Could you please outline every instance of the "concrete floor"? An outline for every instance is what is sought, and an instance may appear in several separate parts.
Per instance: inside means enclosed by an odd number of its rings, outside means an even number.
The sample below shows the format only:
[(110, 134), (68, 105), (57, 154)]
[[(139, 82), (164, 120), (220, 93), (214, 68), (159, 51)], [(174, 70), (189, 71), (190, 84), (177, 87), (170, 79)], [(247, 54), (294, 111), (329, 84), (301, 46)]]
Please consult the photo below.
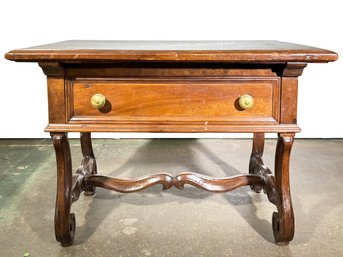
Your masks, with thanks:
[[(296, 140), (292, 153), (291, 172), (292, 193), (296, 219), (296, 232), (294, 240), (287, 246), (281, 247), (274, 244), (271, 226), (271, 216), (274, 209), (264, 194), (256, 194), (246, 187), (224, 194), (213, 194), (188, 186), (182, 192), (174, 188), (162, 193), (160, 185), (139, 193), (122, 194), (98, 188), (96, 195), (92, 197), (82, 196), (73, 206), (77, 223), (75, 243), (71, 247), (63, 248), (55, 241), (53, 229), (54, 204), (56, 187), (55, 160), (53, 149), (49, 140), (0, 140), (0, 257), (22, 256), (25, 251), (32, 256), (144, 256), (171, 256), (216, 256), (302, 256), (343, 256), (343, 185), (343, 140)], [(163, 171), (176, 174), (182, 171), (193, 171), (217, 177), (228, 176), (247, 171), (251, 145), (251, 140), (186, 139), (182, 140), (99, 140), (93, 142), (100, 173), (123, 177), (134, 177)], [(275, 140), (267, 140), (265, 150), (265, 161), (272, 168), (275, 145)], [(78, 141), (71, 140), (74, 171), (78, 166), (81, 158)]]

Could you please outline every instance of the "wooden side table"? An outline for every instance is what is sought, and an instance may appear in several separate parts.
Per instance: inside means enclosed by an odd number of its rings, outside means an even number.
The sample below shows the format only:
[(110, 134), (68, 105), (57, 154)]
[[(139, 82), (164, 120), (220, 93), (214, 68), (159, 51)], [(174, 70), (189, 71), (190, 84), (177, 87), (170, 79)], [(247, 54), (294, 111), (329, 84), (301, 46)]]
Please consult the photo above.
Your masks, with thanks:
[[(331, 51), (300, 45), (274, 41), (65, 41), (57, 43), (16, 50), (7, 53), (5, 57), (10, 60), (26, 62), (38, 62), (46, 75), (48, 84), (49, 124), (44, 131), (50, 132), (55, 149), (57, 164), (57, 189), (55, 219), (55, 238), (64, 246), (72, 245), (75, 233), (75, 216), (70, 210), (72, 203), (77, 201), (82, 191), (87, 195), (93, 195), (97, 186), (124, 193), (139, 191), (157, 184), (162, 184), (164, 190), (174, 186), (182, 190), (186, 183), (211, 192), (226, 192), (248, 184), (257, 194), (263, 189), (269, 200), (277, 208), (272, 217), (272, 225), (276, 243), (286, 244), (294, 238), (294, 218), (289, 185), (289, 160), (295, 133), (300, 131), (297, 122), (297, 97), (298, 77), (309, 62), (329, 62), (337, 59), (337, 54)], [(254, 134), (253, 144), (248, 174), (225, 178), (213, 178), (189, 172), (174, 176), (164, 173), (156, 174), (134, 179), (120, 179), (97, 174), (96, 163), (91, 142), (91, 132), (245, 132)], [(264, 133), (278, 132), (274, 175), (263, 162)], [(71, 158), (67, 132), (80, 132), (83, 160), (76, 173), (72, 172)]]

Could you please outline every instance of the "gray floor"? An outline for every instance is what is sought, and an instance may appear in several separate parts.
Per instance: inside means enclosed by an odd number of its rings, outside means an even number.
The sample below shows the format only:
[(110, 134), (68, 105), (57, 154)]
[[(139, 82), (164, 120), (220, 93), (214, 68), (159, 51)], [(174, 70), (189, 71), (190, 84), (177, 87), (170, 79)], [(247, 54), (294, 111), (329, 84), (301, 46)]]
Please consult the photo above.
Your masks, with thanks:
[[(343, 140), (297, 140), (293, 148), (291, 167), (291, 177), (293, 201), (296, 218), (296, 236), (289, 246), (279, 247), (274, 244), (271, 226), (271, 216), (274, 209), (263, 194), (256, 194), (246, 187), (224, 194), (213, 194), (187, 186), (182, 192), (174, 188), (164, 192), (158, 186), (139, 193), (124, 194), (98, 189), (96, 195), (92, 197), (81, 196), (78, 202), (73, 205), (77, 224), (75, 243), (71, 247), (63, 248), (55, 241), (53, 229), (54, 203), (56, 185), (55, 178), (55, 157), (49, 140), (0, 140), (0, 257), (23, 256), (23, 252), (29, 252), (31, 256), (166, 256), (250, 256), (343, 256), (343, 204), (342, 200), (343, 188)], [(107, 140), (93, 141), (100, 173), (123, 177), (134, 177), (163, 171), (175, 174), (184, 171), (193, 171), (217, 177), (228, 176), (247, 171), (251, 145), (251, 140), (186, 139), (182, 140)], [(275, 145), (275, 140), (266, 140), (265, 161), (272, 168)], [(71, 140), (74, 170), (81, 160), (78, 141)]]

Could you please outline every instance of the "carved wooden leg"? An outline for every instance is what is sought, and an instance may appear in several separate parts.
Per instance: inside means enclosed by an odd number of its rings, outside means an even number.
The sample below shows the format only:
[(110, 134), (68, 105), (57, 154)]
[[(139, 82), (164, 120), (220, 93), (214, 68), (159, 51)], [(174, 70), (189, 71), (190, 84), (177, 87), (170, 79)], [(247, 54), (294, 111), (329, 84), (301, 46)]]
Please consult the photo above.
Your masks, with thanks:
[[(85, 177), (92, 175), (97, 174), (97, 169), (96, 160), (93, 152), (91, 138), (91, 134), (90, 132), (86, 132), (84, 133), (80, 133), (81, 149), (83, 157), (81, 164), (81, 166), (77, 169), (77, 173), (82, 175)], [(95, 187), (91, 186), (84, 186), (83, 188), (85, 196), (86, 195), (94, 195), (95, 191)]]
[[(264, 148), (264, 133), (254, 133), (253, 140), (253, 144), (249, 165), (249, 173), (252, 174), (262, 175), (263, 170), (261, 170), (261, 167), (264, 166), (262, 159)], [(257, 193), (260, 193), (262, 189), (262, 186), (256, 185), (250, 185), (251, 189)]]
[(277, 243), (281, 245), (285, 245), (293, 239), (294, 233), (294, 215), (292, 206), (290, 189), (289, 170), (290, 156), (291, 150), (293, 143), (294, 137), (294, 133), (280, 133), (278, 137), (275, 160), (275, 182), (276, 204), (278, 212), (274, 212), (272, 220), (274, 236)]
[(55, 151), (56, 156), (57, 168), (57, 189), (55, 211), (55, 232), (56, 240), (60, 242), (62, 246), (68, 246), (72, 244), (74, 238), (75, 232), (75, 217), (74, 213), (70, 213), (70, 209), (72, 202), (72, 167), (70, 151), (67, 133), (51, 133), (51, 135)]

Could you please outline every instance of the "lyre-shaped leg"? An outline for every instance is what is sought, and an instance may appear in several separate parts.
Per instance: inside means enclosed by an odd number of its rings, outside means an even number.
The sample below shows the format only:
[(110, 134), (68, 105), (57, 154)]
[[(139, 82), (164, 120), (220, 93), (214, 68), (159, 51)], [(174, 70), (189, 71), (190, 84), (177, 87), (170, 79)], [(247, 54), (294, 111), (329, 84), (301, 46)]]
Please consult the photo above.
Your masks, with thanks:
[(72, 167), (70, 149), (68, 140), (67, 133), (51, 133), (51, 135), (55, 151), (56, 156), (57, 168), (57, 192), (56, 196), (55, 217), (55, 232), (56, 240), (60, 242), (62, 246), (68, 246), (72, 244), (74, 239), (75, 231), (75, 217), (74, 213), (70, 213), (70, 210), (72, 202)]
[(274, 212), (272, 220), (274, 236), (277, 243), (283, 245), (288, 244), (288, 242), (292, 240), (294, 236), (294, 215), (292, 206), (290, 189), (289, 168), (291, 148), (292, 148), (294, 137), (294, 133), (280, 133), (278, 137), (275, 160), (275, 188), (276, 194), (275, 198), (278, 212)]
[[(77, 173), (82, 175), (86, 177), (89, 175), (92, 175), (97, 174), (97, 166), (95, 157), (93, 151), (92, 147), (91, 134), (90, 132), (89, 132), (80, 133), (80, 135), (81, 149), (83, 157), (81, 164), (81, 166), (77, 169)], [(83, 188), (85, 196), (86, 195), (93, 195), (95, 192), (95, 187), (91, 186), (84, 186)]]

